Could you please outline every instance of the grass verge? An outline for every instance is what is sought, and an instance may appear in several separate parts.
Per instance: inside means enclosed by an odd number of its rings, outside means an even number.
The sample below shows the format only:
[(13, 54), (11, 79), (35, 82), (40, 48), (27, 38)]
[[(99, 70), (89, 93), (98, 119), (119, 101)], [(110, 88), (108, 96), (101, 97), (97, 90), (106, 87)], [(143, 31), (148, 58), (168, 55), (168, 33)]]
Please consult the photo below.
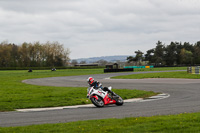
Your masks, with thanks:
[(187, 70), (187, 67), (159, 67), (161, 68), (157, 67), (159, 68), (136, 68), (135, 67), (134, 72), (147, 71), (161, 71), (174, 70)]
[(121, 76), (111, 77), (114, 79), (137, 79), (152, 78), (179, 78), (194, 79), (200, 79), (200, 75), (194, 74), (188, 74), (188, 73), (184, 71), (181, 71), (177, 72), (169, 72), (153, 73), (137, 74), (127, 75)]
[(92, 132), (100, 133), (104, 132), (129, 133), (142, 132), (140, 133), (149, 132), (156, 132), (169, 133), (167, 132), (174, 133), (186, 133), (190, 132), (192, 133), (196, 133), (200, 131), (200, 113), (182, 113), (184, 114), (172, 115), (163, 116), (141, 117), (135, 117), (120, 119), (114, 119), (116, 118), (111, 119), (95, 120), (82, 121), (66, 123), (54, 124), (32, 125), (34, 126), (12, 127), (6, 127), (0, 128), (0, 132), (3, 133), (12, 132), (19, 133), (23, 132), (24, 133), (28, 133), (43, 132), (48, 133), (53, 132), (72, 133), (94, 133)]
[[(71, 69), (69, 70), (67, 69), (63, 70), (58, 70), (54, 72), (49, 71), (45, 70), (36, 70), (31, 73), (29, 73), (26, 71), (15, 71), (17, 70), (9, 71), (0, 71), (0, 82), (1, 80), (0, 89), (0, 111), (12, 111), (16, 109), (32, 108), (47, 107), (66, 106), (82, 104), (88, 104), (86, 96), (87, 91), (87, 88), (81, 87), (52, 87), (32, 85), (21, 83), (22, 80), (33, 78), (42, 78), (47, 77), (66, 76), (79, 75), (94, 74), (99, 74), (103, 73), (103, 69), (75, 69), (77, 70)], [(136, 90), (129, 90), (123, 89), (125, 90), (114, 90), (115, 92), (125, 99), (131, 98), (142, 97), (146, 97), (151, 96), (157, 94), (153, 92), (140, 91)]]

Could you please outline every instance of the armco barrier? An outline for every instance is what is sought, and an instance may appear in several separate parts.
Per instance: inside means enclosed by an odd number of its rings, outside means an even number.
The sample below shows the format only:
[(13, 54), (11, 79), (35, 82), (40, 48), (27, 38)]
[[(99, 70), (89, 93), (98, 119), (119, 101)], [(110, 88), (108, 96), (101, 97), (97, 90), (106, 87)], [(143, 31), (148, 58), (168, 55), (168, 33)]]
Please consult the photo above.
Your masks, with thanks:
[(123, 68), (154, 68), (154, 66), (126, 66)]
[(193, 74), (200, 74), (200, 70), (199, 72), (200, 66), (196, 66), (194, 67), (187, 67), (187, 72)]

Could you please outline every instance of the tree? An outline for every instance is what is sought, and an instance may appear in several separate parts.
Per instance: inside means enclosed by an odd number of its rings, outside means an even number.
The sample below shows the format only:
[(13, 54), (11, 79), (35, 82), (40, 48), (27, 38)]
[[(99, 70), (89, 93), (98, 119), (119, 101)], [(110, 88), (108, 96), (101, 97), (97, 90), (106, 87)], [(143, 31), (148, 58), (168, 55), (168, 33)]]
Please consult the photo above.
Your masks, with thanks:
[(182, 64), (192, 64), (192, 57), (193, 53), (190, 51), (184, 49), (186, 48), (182, 48), (181, 51), (180, 55), (181, 59), (180, 57), (181, 63)]
[(63, 45), (57, 42), (48, 42), (44, 44), (38, 43), (40, 42), (30, 43), (24, 42), (24, 43), (18, 46), (14, 44), (9, 44), (6, 42), (2, 42), (0, 45), (0, 67), (45, 67), (60, 66), (64, 66), (68, 65), (69, 60), (69, 56), (70, 52), (69, 49), (65, 49)]
[(31, 62), (30, 53), (29, 45), (31, 45), (25, 42), (19, 47), (19, 53), (20, 57), (19, 58), (19, 63), (21, 67), (30, 67), (30, 60)]
[(44, 60), (47, 66), (52, 66), (50, 67), (59, 66), (66, 66), (69, 62), (70, 59), (69, 58), (70, 50), (69, 49), (65, 49), (63, 45), (57, 42), (52, 42), (54, 43), (48, 42), (43, 45), (45, 51), (44, 58), (45, 58)]
[(17, 67), (18, 65), (19, 55), (18, 51), (19, 47), (18, 46), (14, 44), (10, 44), (12, 48), (11, 53), (10, 66), (11, 67)]
[(162, 64), (164, 64), (164, 58), (165, 46), (161, 43), (163, 42), (159, 41), (155, 44), (157, 45), (154, 51), (154, 55), (153, 58), (152, 58), (156, 66)]
[(77, 63), (78, 64), (77, 60), (72, 60), (71, 63), (74, 67)]
[(127, 59), (128, 63), (130, 63), (136, 60), (135, 59), (133, 56), (128, 56)]
[(81, 61), (80, 64), (86, 64), (86, 61)]
[(10, 64), (11, 56), (12, 46), (10, 45), (6, 42), (2, 42), (0, 46), (0, 58), (1, 56), (0, 61), (0, 66), (3, 67), (8, 67)]
[(200, 64), (200, 41), (198, 41), (194, 46), (194, 55), (193, 53), (194, 60), (195, 65), (196, 64)]
[(105, 66), (108, 62), (106, 60), (100, 59), (102, 60), (99, 60), (95, 63), (97, 63), (101, 66)]
[(136, 65), (141, 65), (142, 59), (143, 61), (143, 55), (144, 53), (139, 50), (137, 51), (135, 51), (136, 56), (135, 57), (131, 56), (127, 57), (128, 63), (132, 62), (136, 62)]
[(136, 53), (135, 59), (138, 65), (141, 65), (141, 63), (143, 60), (143, 55), (144, 53), (139, 50), (134, 52)]
[(150, 51), (149, 49), (145, 55), (145, 61), (149, 61), (149, 64), (153, 63), (154, 61), (155, 63), (154, 55), (155, 49), (150, 49)]
[(181, 56), (180, 52), (181, 54), (181, 49), (185, 48), (184, 47), (180, 41), (180, 43), (176, 42), (177, 51), (176, 49), (177, 53), (177, 60), (176, 58), (177, 64), (182, 64), (181, 61)]
[(165, 50), (166, 50), (165, 61), (166, 59), (166, 64), (171, 66), (176, 64), (177, 62), (177, 53), (178, 55), (177, 51), (177, 47), (176, 43), (172, 42), (171, 43), (171, 44), (167, 46)]

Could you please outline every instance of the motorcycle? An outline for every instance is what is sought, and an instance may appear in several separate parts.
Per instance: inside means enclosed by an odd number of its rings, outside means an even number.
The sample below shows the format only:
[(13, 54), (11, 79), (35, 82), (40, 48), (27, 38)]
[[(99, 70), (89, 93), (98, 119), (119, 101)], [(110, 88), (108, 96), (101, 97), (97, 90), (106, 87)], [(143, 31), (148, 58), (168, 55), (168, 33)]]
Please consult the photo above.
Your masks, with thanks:
[[(115, 105), (119, 106), (123, 105), (124, 102), (122, 98), (118, 95), (114, 93), (114, 95), (109, 94), (107, 91), (103, 91), (101, 88), (95, 89), (93, 88), (95, 87), (89, 87), (87, 90), (88, 93), (87, 94), (88, 99), (90, 99), (93, 104), (97, 107), (104, 107), (104, 105), (113, 104), (117, 104)], [(113, 89), (111, 88), (113, 87), (108, 87), (109, 90)]]

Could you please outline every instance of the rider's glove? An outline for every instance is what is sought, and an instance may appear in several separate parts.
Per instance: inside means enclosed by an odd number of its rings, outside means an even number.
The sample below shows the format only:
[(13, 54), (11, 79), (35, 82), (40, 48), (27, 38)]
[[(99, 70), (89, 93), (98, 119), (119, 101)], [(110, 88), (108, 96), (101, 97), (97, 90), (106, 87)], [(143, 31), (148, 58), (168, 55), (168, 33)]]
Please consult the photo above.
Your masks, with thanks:
[(100, 82), (98, 86), (101, 87), (102, 87), (102, 84)]

